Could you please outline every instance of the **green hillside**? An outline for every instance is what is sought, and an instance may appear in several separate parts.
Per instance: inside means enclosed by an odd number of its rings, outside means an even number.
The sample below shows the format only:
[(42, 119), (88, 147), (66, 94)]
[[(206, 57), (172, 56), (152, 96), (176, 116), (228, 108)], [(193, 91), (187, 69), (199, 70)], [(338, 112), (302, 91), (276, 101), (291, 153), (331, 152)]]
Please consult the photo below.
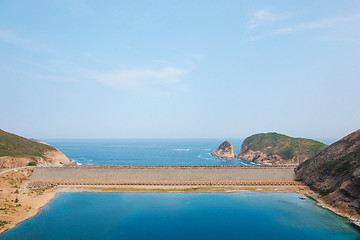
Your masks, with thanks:
[(4, 131), (0, 129), (0, 156), (23, 157), (44, 157), (43, 153), (47, 150), (56, 150), (51, 146), (47, 145), (12, 134)]
[(244, 140), (241, 150), (240, 155), (249, 150), (255, 151), (259, 151), (270, 156), (277, 155), (285, 160), (296, 158), (301, 159), (305, 159), (310, 157), (318, 153), (322, 150), (327, 147), (327, 145), (317, 141), (309, 139), (299, 138), (293, 138), (285, 135), (272, 132), (273, 133), (266, 133), (256, 134), (249, 137)]
[[(347, 180), (354, 181), (354, 185), (360, 194), (360, 130), (355, 132), (336, 142), (325, 149), (319, 154), (311, 158), (299, 166), (297, 170), (299, 177), (303, 178), (306, 183), (322, 192), (330, 192), (334, 191), (342, 185)], [(328, 181), (319, 181), (321, 180), (328, 179)], [(322, 184), (325, 182), (327, 183), (326, 185)], [(316, 174), (311, 174), (316, 171)]]
[(231, 143), (229, 141), (225, 141), (218, 147), (221, 149), (232, 149), (233, 148)]
[(360, 194), (360, 130), (354, 132), (334, 143), (316, 155), (299, 165), (299, 166), (296, 170), (296, 176), (301, 179), (303, 183), (307, 185), (312, 189), (323, 195), (322, 200), (336, 208), (344, 210), (348, 215), (360, 217), (360, 210), (359, 206)]

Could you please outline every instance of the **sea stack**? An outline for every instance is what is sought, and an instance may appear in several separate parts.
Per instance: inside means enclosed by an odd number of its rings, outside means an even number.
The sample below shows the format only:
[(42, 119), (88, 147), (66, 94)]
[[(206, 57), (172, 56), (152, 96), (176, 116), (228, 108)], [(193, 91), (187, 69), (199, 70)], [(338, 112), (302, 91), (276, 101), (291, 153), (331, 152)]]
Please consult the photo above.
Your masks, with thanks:
[(212, 152), (211, 151), (211, 155), (217, 157), (227, 159), (232, 159), (236, 158), (232, 144), (228, 141), (224, 141), (217, 149)]

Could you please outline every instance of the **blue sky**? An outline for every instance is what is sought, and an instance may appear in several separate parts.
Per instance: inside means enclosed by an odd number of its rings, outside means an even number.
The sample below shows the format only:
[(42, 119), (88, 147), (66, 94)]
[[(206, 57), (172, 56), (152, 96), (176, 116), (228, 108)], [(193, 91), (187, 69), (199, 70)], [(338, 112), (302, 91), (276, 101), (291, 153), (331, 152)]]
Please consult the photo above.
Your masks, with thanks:
[(307, 0), (299, 1), (169, 1), (129, 1), (35, 0), (31, 1), (0, 1), (0, 59), (1, 107), (0, 128), (28, 137), (41, 138), (242, 138), (256, 133), (274, 131), (293, 136), (315, 138), (339, 138), (359, 128), (360, 118), (360, 0), (322, 1)]

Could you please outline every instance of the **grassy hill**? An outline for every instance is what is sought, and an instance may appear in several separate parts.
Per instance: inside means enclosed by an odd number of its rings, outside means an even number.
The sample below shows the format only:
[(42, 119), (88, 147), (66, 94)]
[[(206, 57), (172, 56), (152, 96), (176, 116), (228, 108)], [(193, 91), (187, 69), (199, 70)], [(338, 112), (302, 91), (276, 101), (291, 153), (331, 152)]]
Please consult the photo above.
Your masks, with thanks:
[[(245, 160), (256, 161), (258, 158), (261, 164), (261, 158), (265, 161), (286, 163), (286, 161), (291, 160), (298, 163), (304, 161), (309, 158), (315, 155), (325, 148), (327, 147), (327, 145), (317, 141), (309, 139), (299, 138), (293, 138), (282, 134), (271, 132), (273, 133), (266, 133), (256, 134), (249, 137), (245, 139), (243, 143), (238, 157)], [(258, 154), (254, 154), (255, 151)]]
[(333, 206), (345, 210), (349, 213), (358, 215), (360, 218), (360, 208), (359, 204), (360, 194), (360, 129), (339, 140), (308, 160), (299, 165), (299, 166), (296, 170), (296, 174), (302, 181), (304, 183), (323, 195), (324, 195), (323, 200)]
[(57, 150), (49, 145), (44, 144), (31, 140), (22, 137), (0, 130), (0, 157), (4, 156), (17, 157), (28, 157), (32, 158), (39, 157), (44, 157), (44, 152), (48, 150)]

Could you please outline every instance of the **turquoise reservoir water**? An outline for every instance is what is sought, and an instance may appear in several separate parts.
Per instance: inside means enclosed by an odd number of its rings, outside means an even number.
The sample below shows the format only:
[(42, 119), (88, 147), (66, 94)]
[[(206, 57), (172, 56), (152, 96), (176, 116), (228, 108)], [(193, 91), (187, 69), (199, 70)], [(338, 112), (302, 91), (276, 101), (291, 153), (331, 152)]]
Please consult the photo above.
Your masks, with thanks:
[(258, 193), (242, 192), (238, 193), (62, 193), (35, 217), (22, 223), (17, 227), (0, 236), (1, 240), (25, 239), (33, 240), (112, 239), (157, 239), (211, 240), (244, 239), (288, 240), (295, 239), (307, 240), (312, 239), (320, 240), (351, 239), (360, 239), (360, 234), (348, 225), (346, 221), (330, 212), (315, 206), (312, 200), (300, 200), (298, 194), (282, 193)]

